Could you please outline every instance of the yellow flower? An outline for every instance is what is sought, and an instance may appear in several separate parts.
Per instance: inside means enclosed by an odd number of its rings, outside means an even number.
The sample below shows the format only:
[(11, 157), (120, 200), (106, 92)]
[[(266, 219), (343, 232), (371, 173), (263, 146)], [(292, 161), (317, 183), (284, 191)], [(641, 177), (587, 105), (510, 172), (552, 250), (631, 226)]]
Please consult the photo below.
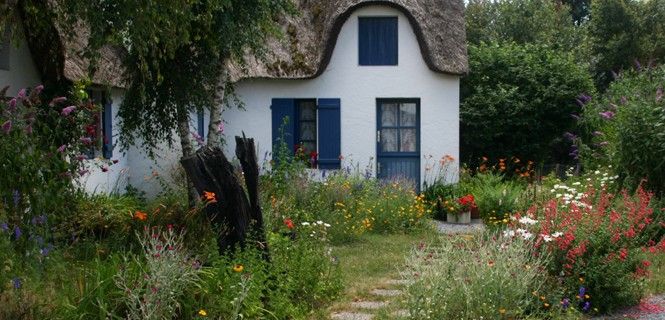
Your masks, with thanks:
[(500, 310), (499, 308), (499, 313), (503, 315), (504, 314), (506, 313), (506, 309), (502, 308)]
[(244, 266), (241, 264), (237, 264), (233, 267), (233, 271), (239, 273), (243, 271), (244, 270)]
[(198, 313), (199, 316), (205, 317), (207, 316), (207, 312), (203, 309), (200, 309)]
[(550, 306), (550, 304), (548, 303), (544, 303), (544, 307), (547, 308), (551, 307)]

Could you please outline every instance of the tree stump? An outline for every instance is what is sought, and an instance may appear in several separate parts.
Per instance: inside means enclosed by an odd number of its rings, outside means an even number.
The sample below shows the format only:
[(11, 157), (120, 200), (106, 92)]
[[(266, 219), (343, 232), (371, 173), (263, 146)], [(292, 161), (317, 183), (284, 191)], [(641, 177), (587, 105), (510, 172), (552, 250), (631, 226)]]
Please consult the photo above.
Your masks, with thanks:
[(237, 246), (245, 247), (248, 234), (257, 237), (258, 245), (263, 252), (263, 258), (269, 260), (268, 248), (265, 239), (262, 214), (259, 202), (258, 184), (259, 174), (253, 139), (243, 137), (236, 137), (237, 146), (236, 152), (242, 167), (247, 187), (247, 193), (243, 187), (234, 167), (228, 160), (220, 148), (201, 147), (194, 155), (182, 159), (181, 163), (197, 191), (201, 196), (206, 192), (214, 192), (217, 201), (206, 206), (205, 211), (213, 224), (220, 228), (220, 233), (217, 240), (220, 254), (225, 254)]

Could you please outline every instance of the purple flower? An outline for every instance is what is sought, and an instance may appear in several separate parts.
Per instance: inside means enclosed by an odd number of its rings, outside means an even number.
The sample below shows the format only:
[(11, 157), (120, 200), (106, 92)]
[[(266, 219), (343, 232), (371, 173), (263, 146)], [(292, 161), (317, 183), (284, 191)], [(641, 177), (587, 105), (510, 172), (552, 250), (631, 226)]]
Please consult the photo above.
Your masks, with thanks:
[(585, 287), (581, 286), (579, 290), (579, 294), (578, 294), (580, 298), (583, 298), (586, 292), (586, 291)]
[(59, 103), (66, 101), (66, 97), (55, 97), (48, 105), (52, 107)]
[(571, 141), (576, 141), (574, 140), (578, 137), (574, 134), (569, 132), (565, 132), (563, 136), (567, 139)]
[(656, 92), (656, 102), (660, 102), (664, 96), (663, 89), (662, 87), (659, 87)]
[(37, 95), (41, 93), (41, 92), (44, 88), (44, 86), (40, 84), (40, 85), (37, 86), (33, 89), (35, 94)]
[(591, 134), (595, 136), (600, 136), (604, 134), (600, 131), (595, 131)]
[(21, 89), (20, 89), (17, 95), (17, 98), (20, 100), (22, 100), (26, 98), (26, 90), (27, 89), (23, 88)]
[(22, 233), (21, 229), (17, 226), (15, 226), (14, 231), (15, 240), (17, 240), (21, 237)]
[(63, 116), (68, 116), (71, 112), (75, 111), (76, 107), (76, 106), (71, 105), (73, 106), (69, 106), (62, 109), (61, 114)]
[(591, 305), (590, 302), (589, 303), (588, 301), (584, 303), (583, 308), (582, 308), (584, 312), (590, 311), (589, 310)]
[(220, 133), (224, 133), (224, 128), (225, 130), (224, 123), (222, 122), (220, 122), (219, 126), (218, 124), (217, 132)]
[(86, 145), (88, 145), (92, 143), (92, 139), (89, 137), (82, 137), (78, 140), (82, 143)]
[(605, 141), (598, 143), (598, 145), (599, 147), (603, 147), (609, 145), (609, 142)]
[(14, 112), (16, 109), (17, 102), (16, 98), (12, 98), (8, 103), (8, 111), (10, 112)]
[(579, 106), (582, 107), (591, 101), (592, 97), (586, 94), (581, 94), (581, 95), (577, 97), (576, 101)]
[(0, 230), (3, 232), (5, 232), (9, 230), (8, 224), (5, 222), (1, 223), (0, 224)]
[(570, 305), (570, 300), (568, 298), (564, 298), (561, 303), (563, 309), (566, 310)]
[(11, 132), (12, 124), (11, 120), (8, 120), (1, 125), (2, 129), (5, 134), (9, 134)]
[(608, 120), (612, 119), (615, 115), (615, 113), (611, 111), (600, 112), (599, 114), (602, 118)]
[(66, 145), (61, 145), (57, 150), (59, 153), (63, 153), (65, 151), (66, 147)]
[(642, 67), (641, 62), (640, 64), (639, 60), (635, 59), (634, 64), (635, 62), (635, 66), (638, 71), (641, 71)]
[(14, 289), (20, 289), (22, 285), (21, 279), (18, 277), (14, 277), (12, 280), (12, 282)]
[(621, 104), (624, 105), (627, 103), (627, 98), (624, 96), (623, 95), (620, 99)]
[(20, 202), (21, 196), (19, 191), (17, 190), (13, 190), (13, 198), (14, 206), (17, 208)]

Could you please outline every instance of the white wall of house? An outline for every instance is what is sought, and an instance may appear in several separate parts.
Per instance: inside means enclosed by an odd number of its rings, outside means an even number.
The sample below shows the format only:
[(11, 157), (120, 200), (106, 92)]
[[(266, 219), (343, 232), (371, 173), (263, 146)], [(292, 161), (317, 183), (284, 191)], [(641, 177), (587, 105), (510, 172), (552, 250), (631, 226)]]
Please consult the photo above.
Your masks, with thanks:
[[(437, 164), (439, 158), (447, 153), (458, 160), (459, 140), (459, 77), (434, 72), (428, 68), (423, 58), (414, 32), (406, 16), (397, 10), (382, 6), (368, 6), (355, 11), (345, 23), (338, 37), (331, 60), (326, 69), (318, 78), (307, 80), (244, 80), (237, 83), (236, 92), (245, 104), (245, 110), (231, 109), (224, 111), (223, 117), (227, 123), (225, 132), (228, 142), (226, 149), (227, 155), (234, 155), (235, 143), (232, 137), (244, 131), (247, 136), (256, 138), (259, 150), (258, 155), (261, 161), (264, 154), (272, 150), (271, 121), (271, 98), (341, 98), (341, 150), (347, 165), (351, 161), (358, 164), (361, 170), (368, 166), (376, 167), (376, 98), (420, 98), (421, 108), (421, 157), (433, 156), (428, 165)], [(358, 16), (398, 16), (398, 66), (358, 66)], [(421, 158), (421, 181), (425, 181), (427, 161)], [(456, 180), (456, 174), (450, 178)]]
[[(41, 84), (41, 78), (33, 60), (32, 59), (27, 42), (23, 35), (23, 31), (19, 28), (18, 44), (13, 40), (9, 47), (9, 70), (0, 69), (0, 90), (6, 86), (11, 86), (7, 94), (10, 96), (15, 96), (20, 89), (28, 87), (33, 87)], [(2, 41), (1, 33), (0, 35), (0, 41)]]

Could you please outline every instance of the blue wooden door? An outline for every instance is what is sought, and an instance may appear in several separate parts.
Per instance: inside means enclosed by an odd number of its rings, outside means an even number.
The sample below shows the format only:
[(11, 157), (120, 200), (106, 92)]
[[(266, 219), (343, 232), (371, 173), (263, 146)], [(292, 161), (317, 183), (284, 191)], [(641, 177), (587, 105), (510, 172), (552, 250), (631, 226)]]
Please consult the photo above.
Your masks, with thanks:
[(388, 180), (403, 178), (410, 180), (418, 191), (420, 186), (420, 99), (377, 99), (377, 175), (379, 179)]

